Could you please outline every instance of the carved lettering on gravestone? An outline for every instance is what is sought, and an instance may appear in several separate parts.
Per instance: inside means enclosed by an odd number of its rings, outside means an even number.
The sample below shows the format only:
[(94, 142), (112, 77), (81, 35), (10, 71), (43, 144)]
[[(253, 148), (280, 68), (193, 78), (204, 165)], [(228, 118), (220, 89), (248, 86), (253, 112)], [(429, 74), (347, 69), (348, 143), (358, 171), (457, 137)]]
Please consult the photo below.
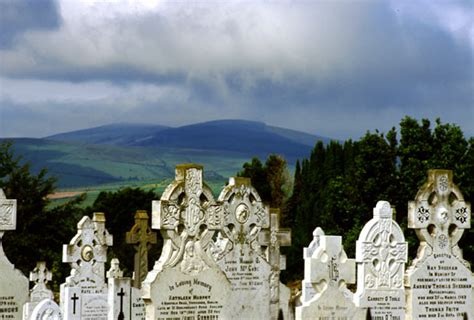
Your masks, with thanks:
[(152, 244), (157, 244), (157, 237), (156, 233), (152, 231), (148, 224), (148, 216), (146, 211), (138, 210), (135, 215), (135, 224), (130, 231), (126, 233), (126, 242), (129, 244), (134, 244), (136, 252), (134, 258), (134, 277), (133, 284), (136, 288), (140, 288), (142, 282), (145, 278), (148, 272), (148, 251)]
[(23, 306), (28, 299), (28, 279), (19, 270), (15, 269), (13, 264), (8, 259), (3, 251), (2, 242), (3, 235), (5, 231), (10, 231), (16, 229), (17, 204), (15, 199), (7, 199), (2, 189), (0, 189), (0, 302), (2, 306), (0, 309), (0, 319), (21, 319)]
[(396, 222), (392, 220), (393, 213), (389, 203), (385, 201), (379, 201), (374, 209), (374, 214), (372, 219), (365, 225), (360, 234), (356, 247), (356, 258), (358, 270), (358, 287), (355, 296), (356, 305), (370, 309), (371, 316), (374, 318), (404, 319), (405, 309), (405, 292), (403, 286), (404, 266), (407, 260), (407, 245), (402, 231)]
[(71, 267), (71, 274), (60, 287), (61, 295), (61, 307), (65, 319), (100, 320), (107, 318), (107, 285), (105, 279), (105, 263), (107, 259), (107, 248), (112, 245), (113, 241), (112, 237), (105, 228), (105, 215), (102, 213), (94, 213), (92, 220), (87, 216), (83, 217), (77, 225), (78, 231), (69, 244), (63, 246), (63, 262), (69, 263)]
[[(217, 262), (232, 284), (232, 288), (237, 301), (232, 305), (236, 310), (232, 312), (236, 318), (249, 319), (258, 317), (265, 318), (271, 318), (271, 311), (270, 307), (271, 295), (270, 284), (279, 284), (277, 280), (272, 274), (271, 266), (264, 255), (259, 239), (259, 233), (264, 229), (269, 227), (269, 210), (262, 202), (257, 192), (251, 185), (249, 178), (237, 177), (231, 177), (228, 184), (221, 192), (218, 199), (223, 203), (223, 226), (220, 237), (227, 239), (227, 244), (221, 247), (220, 238), (210, 250)], [(225, 251), (220, 253), (217, 249), (222, 247)]]
[(429, 170), (428, 175), (428, 180), (419, 190), (414, 201), (410, 201), (408, 207), (408, 226), (415, 230), (420, 242), (416, 258), (406, 272), (405, 279), (405, 285), (407, 292), (407, 319), (433, 318), (454, 319), (474, 318), (474, 310), (472, 289), (474, 281), (470, 268), (469, 262), (463, 259), (462, 250), (457, 246), (465, 230), (470, 228), (471, 209), (470, 204), (465, 202), (460, 189), (454, 184), (452, 170)]
[(145, 302), (147, 319), (162, 319), (169, 318), (182, 319), (197, 318), (199, 312), (201, 318), (224, 318), (228, 317), (226, 309), (230, 302), (231, 286), (228, 280), (208, 252), (215, 233), (222, 229), (222, 205), (214, 200), (211, 190), (202, 180), (202, 166), (196, 165), (178, 165), (176, 169), (176, 179), (164, 191), (160, 201), (153, 201), (152, 228), (160, 229), (164, 242), (161, 256), (147, 276), (142, 285), (143, 298)]
[(309, 301), (303, 301), (301, 306), (296, 307), (296, 319), (327, 319), (342, 319), (346, 320), (353, 319), (365, 319), (366, 311), (355, 306), (352, 293), (347, 288), (347, 284), (355, 283), (355, 261), (348, 258), (342, 246), (342, 240), (340, 236), (334, 236), (318, 235), (320, 243), (311, 256), (305, 259), (305, 281), (311, 283), (316, 293)]

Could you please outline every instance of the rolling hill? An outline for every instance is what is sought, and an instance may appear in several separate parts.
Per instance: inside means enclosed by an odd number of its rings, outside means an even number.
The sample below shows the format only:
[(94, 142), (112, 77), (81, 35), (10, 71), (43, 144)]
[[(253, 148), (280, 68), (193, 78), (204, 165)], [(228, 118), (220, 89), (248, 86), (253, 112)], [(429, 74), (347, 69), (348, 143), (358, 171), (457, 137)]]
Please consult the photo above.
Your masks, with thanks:
[(283, 155), (292, 168), (297, 158), (307, 157), (317, 140), (329, 141), (329, 139), (283, 128), (268, 126), (264, 123), (239, 120), (222, 120), (195, 124), (175, 128), (149, 124), (115, 124), (58, 134), (41, 139), (23, 138), (9, 139), (14, 141), (15, 153), (22, 156), (24, 160), (31, 163), (33, 171), (38, 171), (46, 166), (50, 173), (58, 178), (58, 186), (63, 189), (73, 189), (105, 185), (127, 185), (153, 183), (160, 181), (168, 181), (173, 178), (175, 164), (192, 162), (204, 164), (206, 179), (222, 185), (228, 177), (241, 170), (243, 163), (250, 160), (255, 155), (263, 160), (270, 154), (275, 153)]

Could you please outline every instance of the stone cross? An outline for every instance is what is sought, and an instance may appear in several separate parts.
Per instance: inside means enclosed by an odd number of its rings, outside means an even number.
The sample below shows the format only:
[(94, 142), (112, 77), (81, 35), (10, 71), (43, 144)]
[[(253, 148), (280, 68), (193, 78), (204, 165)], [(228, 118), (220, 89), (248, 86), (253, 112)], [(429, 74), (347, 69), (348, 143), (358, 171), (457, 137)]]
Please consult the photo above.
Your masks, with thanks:
[[(393, 219), (393, 211), (388, 201), (379, 201), (373, 211), (373, 218), (363, 227), (356, 245), (356, 256), (358, 276), (358, 285), (354, 300), (357, 306), (369, 308), (372, 318), (386, 318), (403, 319), (405, 312), (405, 291), (403, 285), (403, 280), (408, 250), (408, 246), (401, 229)], [(390, 299), (391, 304), (387, 305), (385, 298)]]
[[(355, 259), (348, 259), (346, 254), (342, 247), (342, 238), (339, 236), (321, 236), (321, 245), (313, 254), (312, 258), (305, 261), (305, 278), (311, 279), (311, 282), (317, 286), (318, 291), (322, 292), (320, 284), (324, 283), (329, 286), (339, 288), (341, 283), (350, 284), (355, 283)], [(327, 259), (322, 259), (323, 255), (327, 257)]]
[(46, 267), (46, 262), (37, 262), (36, 266), (30, 274), (29, 280), (35, 283), (30, 295), (30, 300), (33, 302), (39, 302), (44, 299), (53, 299), (54, 296), (52, 291), (47, 287), (47, 283), (52, 280), (52, 274)]
[(428, 175), (428, 180), (425, 184), (419, 191), (414, 201), (409, 201), (408, 216), (408, 227), (414, 229), (422, 243), (420, 245), (420, 254), (415, 261), (414, 266), (424, 260), (433, 253), (446, 253), (453, 254), (464, 264), (469, 267), (469, 263), (462, 258), (462, 253), (458, 245), (464, 231), (470, 228), (471, 210), (470, 204), (465, 202), (462, 194), (458, 187), (453, 183), (453, 173), (449, 170), (429, 170)]
[(279, 219), (280, 220), (280, 209), (270, 208), (270, 230), (262, 230), (259, 236), (259, 243), (268, 247), (268, 258), (269, 262), (272, 266), (272, 270), (284, 270), (286, 267), (286, 257), (280, 254), (280, 246), (291, 246), (291, 230), (287, 228), (280, 229)]
[(2, 238), (5, 231), (16, 230), (16, 223), (17, 203), (16, 199), (7, 199), (2, 189), (0, 187), (0, 255), (4, 255), (2, 244)]
[(135, 224), (130, 231), (126, 233), (126, 242), (129, 244), (134, 244), (136, 251), (134, 258), (134, 275), (133, 284), (136, 288), (140, 288), (142, 282), (145, 278), (148, 272), (148, 251), (151, 245), (157, 243), (157, 236), (156, 232), (152, 232), (149, 226), (147, 212), (142, 210), (138, 210), (135, 215)]
[(84, 216), (77, 225), (78, 231), (69, 244), (63, 246), (63, 262), (69, 263), (75, 272), (71, 272), (71, 276), (66, 280), (71, 285), (75, 285), (84, 286), (92, 284), (97, 287), (105, 287), (105, 263), (107, 260), (107, 248), (112, 245), (113, 241), (112, 237), (105, 228), (105, 215), (102, 213), (94, 213), (92, 221), (88, 216)]
[[(319, 247), (321, 244), (321, 236), (325, 235), (324, 231), (318, 226), (313, 232), (313, 239), (309, 245), (303, 249), (303, 257), (306, 262), (306, 259), (311, 259), (314, 253)], [(311, 279), (305, 278), (302, 283), (302, 294), (300, 299), (302, 303), (309, 301), (317, 292), (313, 285)]]
[(220, 229), (222, 225), (222, 205), (214, 201), (211, 189), (203, 184), (203, 167), (195, 164), (176, 165), (176, 174), (175, 181), (166, 188), (160, 201), (152, 201), (153, 215), (152, 228), (161, 230), (164, 239), (170, 239), (173, 247), (172, 255), (165, 264), (170, 266), (180, 262), (182, 272), (189, 274), (196, 274), (214, 263), (211, 258), (204, 254), (195, 254), (201, 252), (201, 248), (206, 248), (212, 240), (215, 231)]

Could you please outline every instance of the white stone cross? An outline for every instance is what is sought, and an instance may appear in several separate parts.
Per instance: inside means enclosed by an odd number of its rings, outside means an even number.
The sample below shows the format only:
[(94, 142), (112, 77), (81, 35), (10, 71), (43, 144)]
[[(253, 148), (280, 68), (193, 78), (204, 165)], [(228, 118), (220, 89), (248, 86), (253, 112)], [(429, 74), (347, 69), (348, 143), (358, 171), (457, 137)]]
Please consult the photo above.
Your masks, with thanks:
[(430, 253), (448, 253), (454, 255), (467, 264), (462, 258), (462, 254), (457, 244), (465, 229), (470, 229), (471, 209), (470, 204), (465, 202), (462, 194), (458, 187), (453, 183), (453, 174), (451, 170), (429, 170), (428, 175), (428, 180), (421, 188), (418, 192), (415, 201), (409, 201), (408, 218), (409, 222), (408, 227), (416, 230), (418, 236), (422, 243), (422, 247), (427, 245), (432, 249), (428, 250), (422, 250), (424, 255), (418, 257), (417, 262), (422, 262)]
[[(178, 225), (183, 224), (187, 234), (191, 237), (196, 237), (199, 233), (202, 225), (206, 225), (209, 230), (218, 230), (221, 226), (221, 206), (216, 204), (212, 200), (212, 194), (208, 188), (203, 189), (203, 179), (202, 166), (193, 164), (187, 165), (178, 165), (176, 168), (176, 176), (175, 181), (164, 191), (161, 201), (153, 201), (153, 220), (152, 227), (156, 229), (177, 231)], [(176, 192), (176, 187), (180, 185), (180, 192)], [(168, 196), (177, 196), (170, 199), (166, 199)]]
[(346, 254), (342, 247), (342, 238), (339, 236), (330, 236), (322, 235), (320, 238), (321, 243), (318, 249), (313, 254), (312, 258), (308, 259), (305, 259), (305, 279), (311, 279), (312, 283), (316, 285), (316, 289), (320, 292), (327, 286), (339, 288), (344, 284), (350, 284), (355, 283), (355, 259), (348, 259)]
[(403, 283), (404, 265), (407, 261), (408, 246), (404, 239), (403, 233), (399, 226), (392, 220), (392, 210), (389, 203), (385, 201), (379, 201), (374, 209), (374, 217), (363, 229), (357, 242), (356, 255), (357, 262), (363, 263), (365, 276), (364, 283), (360, 283), (360, 286), (365, 285), (366, 288), (402, 288)]
[(231, 177), (227, 186), (222, 191), (219, 197), (219, 201), (223, 203), (224, 208), (222, 233), (235, 245), (239, 245), (241, 255), (244, 255), (243, 249), (247, 250), (250, 248), (260, 253), (260, 246), (258, 242), (258, 236), (261, 230), (269, 227), (269, 212), (267, 207), (262, 202), (256, 190), (251, 184), (250, 178), (240, 177)]
[(99, 287), (105, 286), (105, 263), (107, 260), (107, 248), (113, 244), (112, 237), (105, 228), (105, 217), (103, 213), (95, 213), (92, 220), (87, 216), (83, 217), (78, 224), (78, 232), (68, 245), (63, 245), (63, 262), (70, 263), (72, 268), (76, 272), (71, 272), (71, 276), (66, 280), (71, 284), (81, 285), (80, 286), (93, 284)]
[(5, 231), (16, 230), (16, 223), (17, 203), (16, 199), (7, 199), (2, 189), (0, 187), (0, 257), (5, 256), (3, 249), (2, 242), (2, 238)]
[(35, 283), (30, 295), (32, 302), (38, 302), (44, 299), (53, 299), (53, 292), (47, 287), (47, 283), (52, 280), (52, 273), (46, 267), (46, 262), (37, 262), (36, 267), (30, 273), (29, 280)]
[(280, 215), (280, 209), (270, 208), (270, 230), (264, 230), (259, 234), (260, 239), (260, 243), (263, 245), (268, 246), (268, 258), (269, 262), (274, 270), (284, 270), (286, 267), (286, 257), (280, 254), (280, 247), (285, 246), (291, 246), (291, 230), (287, 228), (280, 229), (280, 223), (279, 225)]

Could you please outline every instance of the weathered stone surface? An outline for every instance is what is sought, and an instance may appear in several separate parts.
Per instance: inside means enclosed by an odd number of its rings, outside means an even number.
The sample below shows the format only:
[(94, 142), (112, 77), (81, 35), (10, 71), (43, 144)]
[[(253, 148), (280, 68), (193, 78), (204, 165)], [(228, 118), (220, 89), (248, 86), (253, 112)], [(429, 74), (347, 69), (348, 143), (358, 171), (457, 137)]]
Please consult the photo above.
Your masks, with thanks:
[(19, 270), (15, 269), (13, 264), (8, 259), (5, 255), (2, 245), (2, 238), (5, 231), (11, 231), (16, 229), (16, 199), (6, 199), (5, 195), (2, 189), (0, 189), (0, 319), (21, 319), (22, 315), (23, 305), (28, 301), (29, 285), (28, 279)]
[(164, 244), (161, 256), (147, 276), (142, 285), (143, 298), (146, 306), (146, 319), (186, 319), (202, 317), (209, 319), (225, 319), (231, 317), (226, 308), (230, 306), (231, 285), (223, 272), (207, 252), (211, 244), (214, 234), (222, 228), (223, 211), (221, 204), (216, 202), (209, 187), (203, 183), (202, 174), (202, 167), (198, 165), (179, 165), (176, 169), (176, 180), (166, 188), (160, 201), (153, 201), (152, 228), (159, 229), (164, 239)]
[(63, 319), (61, 311), (59, 306), (51, 299), (44, 299), (36, 305), (31, 314), (31, 316), (27, 319), (34, 320), (61, 320)]
[[(320, 245), (320, 237), (324, 235), (324, 231), (318, 226), (313, 232), (313, 239), (308, 247), (303, 248), (303, 256), (304, 260), (310, 259), (316, 250)], [(305, 277), (302, 282), (302, 290), (300, 299), (299, 303), (304, 303), (312, 299), (317, 293), (316, 289), (314, 287), (311, 279)]]
[(107, 294), (107, 284), (105, 280), (105, 264), (107, 257), (107, 248), (112, 245), (112, 237), (105, 228), (105, 217), (103, 213), (95, 213), (92, 220), (85, 215), (78, 224), (78, 232), (68, 245), (64, 245), (63, 250), (63, 262), (68, 262), (71, 266), (71, 274), (60, 287), (61, 303), (61, 308), (65, 319), (100, 320), (106, 320), (108, 311)]
[(366, 310), (357, 308), (353, 302), (353, 294), (347, 289), (346, 284), (355, 282), (355, 260), (347, 258), (342, 246), (342, 240), (340, 236), (333, 236), (319, 235), (319, 239), (320, 243), (310, 257), (305, 259), (305, 280), (313, 285), (317, 293), (308, 301), (304, 301), (301, 306), (296, 307), (296, 319), (337, 319), (341, 320), (358, 319), (365, 319), (366, 314)]
[(469, 319), (474, 318), (473, 287), (474, 280), (468, 262), (463, 259), (461, 250), (458, 245), (464, 231), (470, 227), (471, 211), (470, 204), (465, 202), (460, 190), (453, 182), (451, 170), (430, 170), (428, 174), (428, 180), (417, 193), (415, 200), (410, 202), (408, 211), (409, 227), (414, 229), (420, 241), (417, 257), (406, 272), (405, 283), (407, 290), (407, 319), (464, 319), (465, 315)]
[(157, 233), (152, 231), (148, 223), (148, 215), (146, 211), (138, 210), (135, 215), (135, 224), (130, 231), (126, 233), (126, 243), (135, 245), (136, 252), (134, 258), (134, 274), (133, 285), (137, 288), (141, 288), (141, 284), (145, 278), (148, 272), (148, 252), (152, 244), (157, 244)]
[(405, 294), (403, 280), (408, 248), (402, 231), (396, 222), (392, 220), (393, 213), (389, 203), (385, 201), (379, 201), (374, 209), (373, 218), (365, 225), (360, 234), (356, 247), (356, 256), (358, 276), (357, 291), (354, 297), (357, 307), (370, 308), (371, 319), (405, 319)]
[(54, 298), (53, 292), (47, 287), (47, 283), (52, 280), (52, 274), (46, 267), (46, 262), (38, 262), (34, 270), (30, 274), (30, 281), (35, 283), (34, 287), (30, 291), (30, 298), (28, 303), (23, 306), (23, 319), (30, 319), (33, 310), (41, 301), (46, 300), (53, 300)]

